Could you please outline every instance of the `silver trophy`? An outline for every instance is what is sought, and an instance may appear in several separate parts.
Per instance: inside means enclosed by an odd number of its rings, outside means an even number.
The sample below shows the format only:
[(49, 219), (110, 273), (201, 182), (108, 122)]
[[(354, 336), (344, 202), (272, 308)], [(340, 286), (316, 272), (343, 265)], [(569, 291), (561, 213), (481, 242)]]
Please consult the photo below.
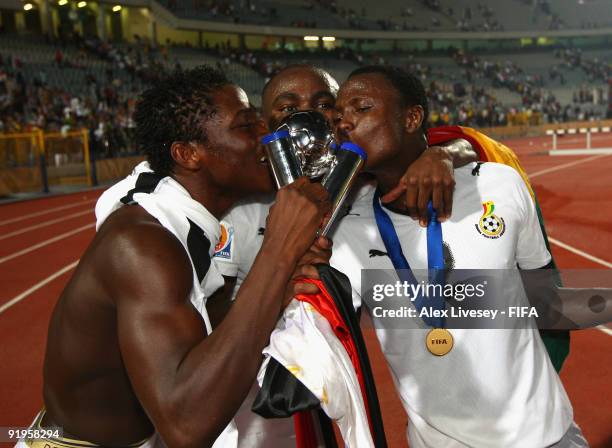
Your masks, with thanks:
[(293, 182), (299, 177), (306, 175), (313, 181), (320, 181), (329, 193), (332, 204), (332, 217), (320, 232), (324, 237), (329, 231), (357, 175), (364, 164), (367, 157), (364, 151), (356, 145), (347, 142), (337, 146), (334, 140), (333, 134), (324, 116), (317, 111), (300, 111), (292, 114), (284, 119), (275, 132), (264, 137), (262, 141), (265, 146), (268, 160), (270, 165), (278, 188)]

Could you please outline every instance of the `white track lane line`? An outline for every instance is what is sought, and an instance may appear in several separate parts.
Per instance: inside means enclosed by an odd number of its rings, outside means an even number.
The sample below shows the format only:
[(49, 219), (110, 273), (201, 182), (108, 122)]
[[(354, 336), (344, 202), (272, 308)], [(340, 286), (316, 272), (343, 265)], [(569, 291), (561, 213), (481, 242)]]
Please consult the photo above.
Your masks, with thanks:
[[(553, 238), (549, 237), (548, 239), (550, 243), (563, 248), (575, 254), (583, 257), (598, 264), (600, 264), (612, 270), (612, 263), (594, 256)], [(567, 163), (539, 171), (532, 174), (528, 174), (529, 179), (545, 174), (571, 167), (576, 165), (607, 156), (608, 155), (597, 155), (589, 158)], [(601, 325), (596, 328), (612, 337), (612, 330), (602, 325)]]
[(612, 329), (609, 328), (603, 325), (598, 325), (600, 326), (595, 327), (599, 330), (607, 334), (608, 335), (612, 336)]
[(83, 205), (90, 204), (97, 201), (97, 199), (91, 199), (93, 200), (82, 201), (52, 208), (28, 214), (2, 221), (0, 221), (0, 226), (27, 219), (58, 211), (76, 207)]
[(15, 258), (21, 256), (48, 245), (66, 238), (88, 229), (95, 227), (95, 223), (91, 223), (80, 227), (47, 240), (45, 240), (35, 245), (26, 248), (22, 250), (6, 256), (1, 258), (0, 259), (0, 264)]
[(89, 209), (88, 210), (64, 216), (63, 217), (47, 221), (31, 226), (22, 228), (19, 230), (5, 234), (0, 235), (0, 240), (2, 240), (14, 236), (18, 235), (37, 229), (67, 220), (88, 214), (93, 214), (93, 210)]
[[(587, 253), (567, 244), (553, 238), (549, 237), (548, 239), (550, 243), (556, 245), (573, 253), (594, 262), (606, 267), (612, 269), (612, 263), (606, 261)], [(596, 326), (596, 328), (610, 336), (612, 336), (612, 330), (608, 328), (603, 325)]]
[(0, 315), (9, 308), (28, 297), (31, 294), (45, 286), (52, 281), (69, 271), (75, 268), (80, 260), (76, 260), (44, 279), (25, 291), (21, 293), (12, 299), (0, 306)]
[(592, 160), (609, 156), (609, 154), (602, 155), (598, 155), (584, 159), (560, 165), (542, 170), (528, 175), (529, 179), (532, 179), (538, 176), (552, 172), (558, 171), (560, 170), (591, 161)]
[(549, 242), (582, 257), (601, 265), (610, 269), (612, 269), (612, 263), (587, 253), (567, 244), (560, 241), (554, 238), (549, 237)]

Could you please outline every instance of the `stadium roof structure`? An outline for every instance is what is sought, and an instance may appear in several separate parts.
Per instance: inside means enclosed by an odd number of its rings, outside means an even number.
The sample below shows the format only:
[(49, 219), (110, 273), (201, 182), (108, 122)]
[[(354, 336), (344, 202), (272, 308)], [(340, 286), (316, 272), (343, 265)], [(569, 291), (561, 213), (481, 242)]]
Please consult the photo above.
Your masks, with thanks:
[[(368, 30), (344, 28), (315, 28), (284, 26), (278, 26), (271, 24), (230, 23), (222, 21), (187, 18), (176, 14), (156, 0), (121, 0), (119, 3), (125, 6), (142, 7), (149, 9), (156, 21), (174, 29), (254, 35), (264, 35), (294, 37), (315, 36), (333, 36), (340, 39), (346, 39), (367, 40), (371, 39), (382, 40), (426, 40), (430, 39), (467, 40), (496, 40), (530, 38), (590, 37), (595, 36), (612, 36), (612, 12), (609, 15), (610, 24), (602, 27), (585, 29), (581, 28), (568, 28), (551, 30), (535, 29), (529, 29), (494, 31), (464, 31), (434, 30), (422, 31)], [(98, 0), (100, 4), (117, 5), (117, 0)], [(491, 2), (497, 7), (499, 2)]]

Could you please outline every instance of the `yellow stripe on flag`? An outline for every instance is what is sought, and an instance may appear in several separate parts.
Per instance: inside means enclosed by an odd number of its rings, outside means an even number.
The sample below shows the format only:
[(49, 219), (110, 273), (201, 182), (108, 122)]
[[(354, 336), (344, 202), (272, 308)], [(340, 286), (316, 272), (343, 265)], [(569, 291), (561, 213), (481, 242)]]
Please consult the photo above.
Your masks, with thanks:
[(532, 198), (535, 202), (535, 196), (527, 175), (518, 158), (514, 152), (508, 147), (469, 127), (461, 127), (461, 130), (467, 135), (474, 139), (479, 143), (489, 162), (500, 163), (514, 168), (522, 177), (527, 187)]

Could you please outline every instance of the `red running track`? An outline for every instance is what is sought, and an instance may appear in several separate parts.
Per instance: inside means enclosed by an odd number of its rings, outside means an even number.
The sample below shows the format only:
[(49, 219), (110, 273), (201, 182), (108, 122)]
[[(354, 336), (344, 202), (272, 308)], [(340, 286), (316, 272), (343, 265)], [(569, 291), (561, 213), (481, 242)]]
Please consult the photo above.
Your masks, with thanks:
[[(42, 367), (48, 321), (55, 302), (72, 271), (71, 267), (83, 252), (94, 234), (93, 203), (101, 191), (88, 192), (27, 201), (0, 206), (0, 308), (13, 301), (21, 299), (6, 309), (0, 309), (0, 358), (3, 362), (0, 380), (0, 426), (27, 426), (42, 404)], [(612, 269), (612, 183), (610, 175), (612, 168), (612, 156), (549, 157), (542, 152), (544, 139), (521, 139), (512, 142), (528, 173), (533, 174), (532, 181), (542, 206), (549, 235), (559, 243), (551, 248), (560, 268)], [(574, 406), (575, 418), (593, 448), (612, 447), (612, 403), (609, 399), (612, 379), (612, 335), (594, 329), (573, 333), (570, 355), (560, 375)], [(365, 333), (377, 381), (390, 447), (405, 447), (406, 417), (394, 390), (392, 381), (371, 329), (366, 329)]]

